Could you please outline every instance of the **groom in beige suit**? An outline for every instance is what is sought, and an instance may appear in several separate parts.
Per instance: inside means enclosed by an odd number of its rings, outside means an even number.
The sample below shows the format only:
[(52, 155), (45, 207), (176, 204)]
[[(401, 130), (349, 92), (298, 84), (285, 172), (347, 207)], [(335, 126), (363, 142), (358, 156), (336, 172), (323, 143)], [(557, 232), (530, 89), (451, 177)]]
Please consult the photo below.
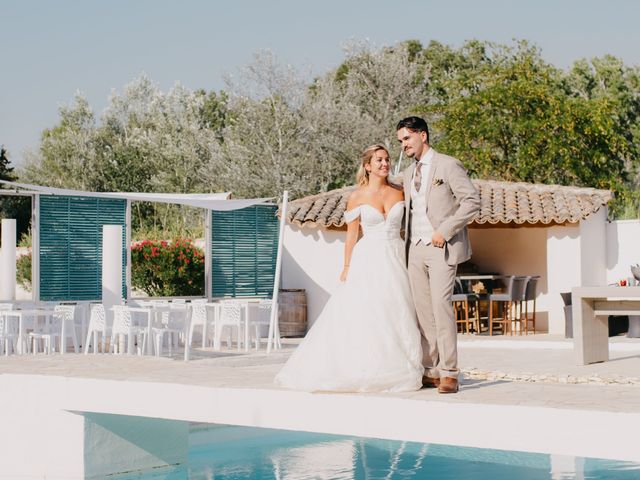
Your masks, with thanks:
[(409, 277), (422, 338), (424, 375), (422, 384), (426, 387), (437, 387), (440, 393), (454, 393), (458, 392), (457, 331), (451, 300), (455, 281), (457, 265), (469, 259), (471, 252), (466, 225), (471, 221), (480, 209), (480, 197), (459, 160), (435, 151), (429, 144), (428, 124), (420, 117), (407, 117), (397, 124), (397, 136), (405, 155), (415, 160), (403, 173), (406, 212), (405, 217), (405, 236)]

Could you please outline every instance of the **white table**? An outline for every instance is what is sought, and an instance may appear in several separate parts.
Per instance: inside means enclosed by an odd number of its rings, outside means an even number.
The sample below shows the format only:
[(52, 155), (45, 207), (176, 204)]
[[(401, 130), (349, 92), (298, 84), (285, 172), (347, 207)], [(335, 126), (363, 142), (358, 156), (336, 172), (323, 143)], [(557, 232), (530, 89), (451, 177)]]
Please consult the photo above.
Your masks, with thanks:
[(608, 338), (608, 315), (640, 315), (640, 286), (629, 287), (607, 286), (600, 287), (577, 287), (572, 289), (572, 302), (574, 349), (576, 360), (579, 365), (608, 361), (609, 357)]
[(147, 339), (146, 354), (153, 355), (152, 337), (154, 320), (156, 320), (158, 315), (164, 312), (171, 312), (172, 307), (168, 305), (148, 305), (146, 306), (142, 306), (136, 307), (132, 306), (128, 306), (129, 311), (132, 312), (142, 313), (146, 315), (147, 320), (146, 330), (147, 328)]
[(0, 315), (4, 317), (6, 322), (13, 319), (18, 321), (18, 336), (17, 353), (20, 354), (26, 353), (28, 350), (26, 331), (27, 325), (25, 318), (34, 318), (34, 324), (36, 317), (45, 317), (45, 322), (50, 322), (51, 318), (55, 312), (50, 309), (25, 309), (23, 310), (4, 310), (0, 311)]

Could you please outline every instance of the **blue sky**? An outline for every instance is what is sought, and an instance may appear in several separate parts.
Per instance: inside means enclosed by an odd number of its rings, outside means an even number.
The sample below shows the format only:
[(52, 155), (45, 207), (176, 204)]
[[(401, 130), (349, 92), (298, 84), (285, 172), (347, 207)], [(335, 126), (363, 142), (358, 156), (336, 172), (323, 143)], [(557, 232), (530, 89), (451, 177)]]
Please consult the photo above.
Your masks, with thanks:
[(337, 65), (343, 58), (342, 46), (350, 39), (367, 39), (379, 47), (412, 38), (428, 43), (432, 39), (456, 46), (471, 38), (507, 43), (516, 38), (529, 40), (539, 45), (546, 60), (565, 68), (577, 59), (612, 54), (622, 58), (629, 65), (640, 65), (640, 2), (633, 0), (510, 0), (406, 0), (399, 2), (372, 0), (318, 0), (313, 2), (286, 0), (230, 2), (191, 0), (174, 1), (158, 0), (0, 0), (0, 143), (5, 145), (14, 164), (21, 164), (24, 150), (37, 148), (40, 132), (56, 123), (58, 106), (71, 102), (77, 89), (84, 92), (97, 115), (103, 110), (113, 89), (118, 90), (145, 71), (164, 90), (179, 82), (190, 88), (219, 89), (223, 87), (223, 76), (248, 63), (256, 50), (270, 48), (281, 61), (319, 73)]

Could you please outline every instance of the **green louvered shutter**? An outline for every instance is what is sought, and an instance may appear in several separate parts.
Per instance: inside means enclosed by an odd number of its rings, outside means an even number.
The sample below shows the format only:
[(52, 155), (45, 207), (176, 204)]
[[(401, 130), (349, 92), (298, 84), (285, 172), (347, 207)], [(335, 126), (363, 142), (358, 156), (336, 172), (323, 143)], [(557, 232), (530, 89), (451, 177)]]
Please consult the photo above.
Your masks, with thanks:
[(123, 297), (126, 297), (126, 255), (125, 242), (126, 200), (81, 197), (40, 196), (40, 298), (47, 301), (80, 300), (93, 300), (100, 299), (102, 295), (102, 227), (106, 224), (123, 225)]
[(269, 205), (260, 205), (227, 212), (212, 211), (211, 237), (213, 278), (212, 285), (212, 297), (240, 297), (255, 296), (268, 297), (272, 296), (278, 241), (278, 219), (276, 215), (277, 207)]

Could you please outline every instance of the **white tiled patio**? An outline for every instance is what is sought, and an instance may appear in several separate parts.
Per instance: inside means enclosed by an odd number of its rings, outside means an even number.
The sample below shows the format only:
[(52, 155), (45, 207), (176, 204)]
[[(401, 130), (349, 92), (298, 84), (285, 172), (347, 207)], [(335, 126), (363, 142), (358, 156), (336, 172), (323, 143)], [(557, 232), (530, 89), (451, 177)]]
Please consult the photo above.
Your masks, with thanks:
[(458, 395), (440, 395), (432, 389), (400, 394), (313, 394), (282, 390), (273, 385), (273, 378), (299, 340), (286, 340), (283, 350), (267, 354), (264, 350), (245, 354), (196, 349), (191, 362), (184, 362), (179, 351), (172, 358), (144, 356), (104, 355), (17, 355), (0, 358), (0, 412), (19, 417), (25, 409), (36, 409), (42, 416), (57, 416), (54, 411), (156, 418), (168, 421), (218, 423), (298, 430), (565, 455), (607, 458), (640, 462), (640, 452), (634, 442), (640, 427), (640, 340), (617, 337), (610, 340), (611, 361), (587, 366), (575, 366), (571, 341), (548, 335), (526, 337), (460, 337), (460, 362), (466, 378)]

